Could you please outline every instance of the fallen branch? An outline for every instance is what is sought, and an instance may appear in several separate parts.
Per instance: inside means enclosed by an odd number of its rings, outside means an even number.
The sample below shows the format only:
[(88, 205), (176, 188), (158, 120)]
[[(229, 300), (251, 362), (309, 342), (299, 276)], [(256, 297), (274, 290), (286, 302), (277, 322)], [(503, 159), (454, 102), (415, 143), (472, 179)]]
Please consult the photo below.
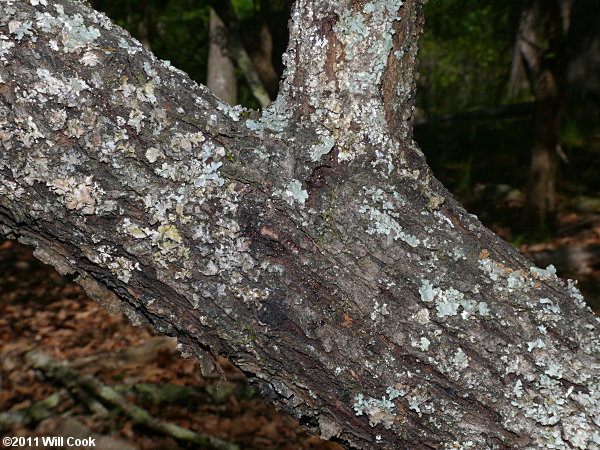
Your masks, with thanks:
[(66, 390), (60, 390), (26, 408), (17, 410), (11, 410), (0, 413), (0, 433), (4, 433), (17, 426), (28, 426), (39, 422), (47, 418), (51, 415), (52, 410), (68, 397)]
[(86, 367), (102, 368), (109, 367), (121, 367), (125, 365), (134, 363), (139, 364), (145, 364), (155, 359), (162, 350), (173, 354), (176, 350), (176, 340), (170, 337), (158, 337), (145, 342), (139, 345), (101, 353), (80, 358), (69, 363), (69, 367), (79, 369)]
[(203, 387), (199, 387), (172, 385), (165, 385), (146, 383), (137, 383), (139, 384), (122, 385), (118, 385), (111, 387), (117, 392), (125, 397), (135, 396), (139, 400), (144, 403), (149, 403), (155, 406), (159, 406), (167, 404), (187, 404), (191, 402), (208, 401), (215, 403), (223, 403), (232, 395), (238, 398), (248, 394), (244, 385), (221, 385), (218, 389), (211, 385)]
[(533, 112), (533, 102), (525, 102), (510, 105), (487, 108), (469, 111), (462, 111), (454, 113), (437, 115), (432, 117), (415, 118), (415, 126), (422, 126), (434, 122), (450, 122), (471, 120), (504, 119), (511, 119), (530, 116)]
[(152, 416), (146, 410), (128, 402), (114, 389), (105, 385), (90, 375), (83, 375), (63, 362), (55, 360), (48, 355), (38, 351), (33, 351), (26, 354), (26, 359), (35, 368), (43, 371), (47, 377), (57, 380), (69, 389), (76, 389), (83, 388), (107, 404), (111, 406), (120, 408), (131, 420), (161, 433), (169, 435), (177, 439), (195, 443), (206, 449), (238, 450), (239, 446), (208, 435), (192, 431), (170, 423), (163, 422)]

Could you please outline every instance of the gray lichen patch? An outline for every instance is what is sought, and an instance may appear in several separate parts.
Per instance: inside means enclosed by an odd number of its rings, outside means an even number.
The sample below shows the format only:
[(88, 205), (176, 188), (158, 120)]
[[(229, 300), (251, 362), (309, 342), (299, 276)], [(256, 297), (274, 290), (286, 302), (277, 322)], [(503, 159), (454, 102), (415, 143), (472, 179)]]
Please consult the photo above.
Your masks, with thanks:
[(292, 180), (287, 186), (285, 194), (292, 199), (303, 205), (307, 198), (308, 198), (308, 194), (306, 190), (302, 186), (301, 182), (298, 180)]
[(359, 213), (365, 214), (368, 218), (369, 224), (366, 230), (367, 234), (378, 234), (389, 235), (395, 240), (399, 239), (405, 242), (410, 246), (414, 248), (420, 245), (421, 241), (416, 237), (407, 233), (398, 221), (400, 217), (400, 209), (404, 204), (404, 199), (394, 191), (392, 195), (387, 194), (381, 189), (365, 188), (365, 197), (361, 205), (358, 210)]
[(434, 287), (429, 280), (423, 279), (419, 288), (420, 299), (427, 304), (432, 302), (435, 306), (437, 318), (442, 318), (450, 316), (459, 316), (465, 320), (471, 319), (479, 316), (484, 317), (490, 315), (490, 311), (486, 303), (478, 302), (474, 299), (467, 296), (463, 293), (454, 288), (442, 289), (438, 287)]
[(320, 160), (322, 156), (328, 154), (332, 149), (335, 143), (335, 138), (332, 136), (322, 136), (320, 143), (312, 147), (310, 151), (311, 161), (315, 162)]
[(87, 47), (93, 46), (95, 42), (100, 36), (100, 31), (94, 26), (90, 25), (86, 25), (84, 17), (78, 13), (71, 15), (65, 12), (64, 7), (60, 4), (53, 4), (54, 8), (57, 14), (52, 14), (48, 12), (39, 12), (36, 16), (36, 25), (39, 30), (45, 33), (53, 33), (60, 37), (64, 52), (75, 52)]
[(10, 20), (8, 23), (8, 30), (10, 34), (13, 34), (18, 41), (22, 40), (24, 36), (29, 36), (34, 43), (37, 39), (32, 30), (32, 23), (27, 21), (23, 22), (16, 20)]
[(390, 399), (384, 396), (380, 399), (374, 398), (373, 397), (367, 398), (362, 394), (355, 395), (353, 407), (357, 416), (365, 414), (369, 417), (369, 424), (373, 427), (382, 424), (387, 429), (391, 428), (397, 415), (395, 411), (396, 406), (392, 400), (392, 396), (390, 393)]

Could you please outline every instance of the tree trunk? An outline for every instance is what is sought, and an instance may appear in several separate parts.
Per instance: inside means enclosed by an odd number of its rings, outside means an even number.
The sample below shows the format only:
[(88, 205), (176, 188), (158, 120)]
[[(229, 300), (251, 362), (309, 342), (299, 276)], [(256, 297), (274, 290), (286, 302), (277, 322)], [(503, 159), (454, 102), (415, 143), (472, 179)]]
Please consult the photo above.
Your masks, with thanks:
[(207, 360), (213, 354), (224, 354), (259, 385), (266, 399), (299, 418), (307, 428), (355, 448), (415, 448), (599, 448), (600, 382), (598, 323), (576, 289), (556, 278), (553, 268), (538, 269), (463, 210), (432, 175), (411, 138), (417, 40), (422, 24), (420, 1), (348, 2), (329, 0), (298, 0), (292, 16), (284, 79), (278, 99), (260, 115), (224, 104), (180, 71), (155, 58), (107, 18), (75, 0), (0, 2), (0, 233), (36, 247), (35, 254), (64, 273), (73, 273), (92, 297), (125, 311), (135, 324), (151, 322), (157, 331), (178, 337), (181, 353)]
[(541, 24), (541, 33), (544, 51), (540, 51), (539, 66), (536, 76), (535, 92), (536, 102), (534, 117), (534, 141), (526, 203), (526, 220), (528, 228), (535, 235), (546, 237), (555, 226), (556, 200), (556, 169), (558, 156), (557, 151), (559, 131), (566, 103), (564, 39), (566, 32), (564, 28), (565, 21), (561, 1), (553, 0), (538, 6)]
[(536, 88), (536, 75), (539, 71), (541, 53), (540, 46), (540, 13), (537, 0), (528, 0), (523, 2), (515, 3), (519, 11), (519, 16), (512, 56), (507, 92), (508, 97), (519, 97), (524, 94), (535, 94)]
[(227, 39), (227, 32), (221, 20), (212, 8), (210, 8), (210, 28), (207, 82), (207, 87), (218, 97), (230, 105), (235, 105), (237, 94), (235, 72), (235, 68), (229, 54)]
[(257, 35), (252, 37), (254, 42), (254, 47), (250, 53), (252, 62), (258, 73), (263, 83), (271, 98), (276, 98), (279, 87), (279, 76), (273, 64), (273, 38), (266, 19), (271, 14), (269, 4), (269, 0), (260, 0), (260, 18)]
[(228, 50), (230, 54), (244, 74), (252, 93), (263, 109), (271, 103), (271, 98), (263, 81), (260, 73), (255, 66), (250, 56), (242, 44), (239, 31), (240, 25), (231, 0), (209, 0), (210, 7), (217, 13), (226, 29), (228, 46)]

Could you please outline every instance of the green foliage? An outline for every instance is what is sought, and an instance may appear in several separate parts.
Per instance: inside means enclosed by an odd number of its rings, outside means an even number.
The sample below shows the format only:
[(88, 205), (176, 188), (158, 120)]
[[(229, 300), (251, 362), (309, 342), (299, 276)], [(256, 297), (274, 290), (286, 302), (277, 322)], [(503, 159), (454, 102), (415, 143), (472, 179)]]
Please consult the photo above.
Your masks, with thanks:
[(570, 118), (562, 125), (559, 135), (559, 143), (564, 146), (568, 148), (572, 148), (581, 147), (585, 144), (585, 140), (586, 136), (577, 121)]
[(429, 115), (453, 112), (499, 104), (504, 93), (510, 62), (510, 56), (513, 37), (509, 16), (513, 8), (513, 0), (497, 0), (492, 2), (485, 0), (430, 0), (425, 6), (426, 23), (420, 46), (420, 75), (417, 104)]
[(208, 53), (208, 43), (209, 21), (208, 8), (204, 3), (191, 0), (150, 0), (141, 2), (134, 0), (95, 0), (92, 5), (97, 9), (103, 11), (112, 18), (115, 23), (125, 28), (135, 37), (143, 43), (148, 43), (157, 57), (171, 61), (177, 67), (185, 71), (194, 79), (200, 82), (204, 82), (206, 78), (206, 68)]

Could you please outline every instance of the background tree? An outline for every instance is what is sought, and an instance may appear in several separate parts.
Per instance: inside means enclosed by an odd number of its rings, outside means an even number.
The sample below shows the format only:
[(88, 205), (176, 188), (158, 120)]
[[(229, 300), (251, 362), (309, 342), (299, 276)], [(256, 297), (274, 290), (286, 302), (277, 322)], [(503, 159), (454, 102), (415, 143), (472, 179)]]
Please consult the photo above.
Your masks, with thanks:
[[(490, 218), (484, 205), (481, 212), (486, 223), (503, 222), (513, 231), (513, 239), (518, 242), (547, 240), (556, 231), (557, 183), (564, 195), (594, 195), (596, 188), (592, 176), (574, 190), (593, 160), (597, 148), (595, 114), (584, 110), (597, 107), (593, 86), (600, 72), (595, 66), (593, 53), (596, 29), (590, 22), (598, 15), (597, 6), (584, 1), (538, 2), (459, 2), (450, 1), (426, 3), (428, 21), (422, 47), (423, 65), (418, 102), (422, 119), (416, 134), (435, 171), (462, 199), (474, 205), (474, 185), (491, 183), (508, 185), (514, 188), (527, 186), (524, 217), (513, 216), (505, 211)], [(584, 53), (591, 58), (578, 57), (579, 61), (587, 61), (579, 79), (590, 82), (575, 81), (571, 60)], [(559, 165), (559, 154), (565, 164)], [(578, 14), (570, 13), (576, 7)]]
[(207, 86), (215, 95), (230, 105), (235, 105), (237, 102), (237, 89), (235, 73), (235, 67), (229, 53), (227, 32), (222, 21), (211, 7), (210, 12), (210, 37), (208, 61)]

